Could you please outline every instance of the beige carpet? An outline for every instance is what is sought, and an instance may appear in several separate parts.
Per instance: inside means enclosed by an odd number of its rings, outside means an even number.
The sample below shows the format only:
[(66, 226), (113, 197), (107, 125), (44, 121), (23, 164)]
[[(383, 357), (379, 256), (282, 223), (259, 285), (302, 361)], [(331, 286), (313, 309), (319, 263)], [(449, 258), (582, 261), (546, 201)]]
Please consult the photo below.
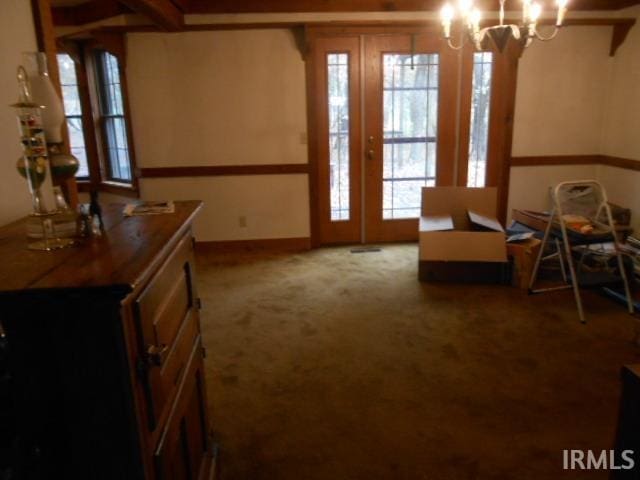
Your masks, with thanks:
[(619, 395), (619, 371), (622, 364), (640, 362), (639, 350), (634, 346), (635, 322), (620, 306), (594, 293), (584, 295), (589, 324), (580, 325), (570, 292), (533, 296), (509, 287), (420, 284), (417, 280), (417, 249), (415, 245), (386, 246), (381, 253), (351, 254), (347, 248), (323, 249), (301, 254), (198, 255), (199, 290), (204, 303), (202, 318), (211, 417), (221, 450), (221, 480), (408, 479), (458, 480), (471, 479), (574, 479), (608, 478), (605, 472), (562, 472), (562, 448), (602, 449), (612, 448)]

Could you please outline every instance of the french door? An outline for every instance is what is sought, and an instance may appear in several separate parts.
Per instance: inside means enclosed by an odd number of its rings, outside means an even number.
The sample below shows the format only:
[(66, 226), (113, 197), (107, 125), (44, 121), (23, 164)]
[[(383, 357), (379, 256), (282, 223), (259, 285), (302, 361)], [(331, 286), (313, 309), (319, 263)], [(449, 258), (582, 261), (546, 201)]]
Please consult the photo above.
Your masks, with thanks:
[(454, 172), (457, 70), (456, 56), (452, 50), (439, 50), (440, 40), (435, 36), (384, 35), (364, 37), (364, 48), (366, 57), (364, 85), (365, 193), (364, 242), (376, 242), (416, 240), (421, 202), (421, 190), (423, 186), (452, 185)]
[(496, 83), (493, 77), (497, 65), (504, 69), (505, 60), (495, 61), (492, 52), (474, 53), (471, 49), (460, 52), (449, 49), (434, 32), (337, 35), (317, 35), (311, 40), (311, 66), (307, 72), (310, 105), (311, 149), (315, 178), (312, 193), (316, 199), (315, 212), (311, 212), (318, 244), (387, 242), (416, 240), (421, 206), (421, 187), (458, 185), (483, 186), (501, 182), (502, 170), (496, 161), (488, 168), (488, 156), (500, 157), (504, 152), (489, 144), (490, 133), (498, 140), (509, 105), (492, 97), (491, 92)]

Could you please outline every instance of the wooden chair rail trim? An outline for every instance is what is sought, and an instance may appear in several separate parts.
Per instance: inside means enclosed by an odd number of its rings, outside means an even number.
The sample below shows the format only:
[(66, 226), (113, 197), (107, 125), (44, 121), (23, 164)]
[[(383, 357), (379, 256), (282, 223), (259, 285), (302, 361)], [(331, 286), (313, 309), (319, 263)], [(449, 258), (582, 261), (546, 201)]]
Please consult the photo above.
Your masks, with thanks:
[(137, 171), (137, 178), (166, 178), (189, 177), (218, 176), (270, 175), (289, 174), (305, 174), (309, 173), (309, 164), (281, 164), (247, 165), (201, 166), (167, 167), (139, 168)]
[(640, 171), (640, 160), (636, 160), (610, 156), (604, 155), (566, 155), (562, 156), (533, 156), (511, 157), (510, 167), (533, 166), (573, 165), (584, 165), (593, 164), (606, 165), (636, 171)]

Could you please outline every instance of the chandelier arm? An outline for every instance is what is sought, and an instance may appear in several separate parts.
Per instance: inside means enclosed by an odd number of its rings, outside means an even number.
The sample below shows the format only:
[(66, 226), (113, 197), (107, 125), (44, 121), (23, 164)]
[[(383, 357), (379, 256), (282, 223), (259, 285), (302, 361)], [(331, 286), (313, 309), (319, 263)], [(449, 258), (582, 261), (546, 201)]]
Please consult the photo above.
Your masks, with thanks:
[(536, 38), (539, 40), (544, 42), (547, 41), (553, 40), (558, 34), (560, 30), (560, 28), (556, 26), (555, 25), (553, 33), (550, 36), (546, 37), (542, 36), (538, 31), (537, 28), (534, 33)]
[(461, 50), (464, 46), (466, 42), (465, 41), (465, 37), (463, 37), (461, 42), (459, 46), (455, 46), (452, 41), (451, 38), (447, 38), (447, 43), (450, 48), (454, 50)]

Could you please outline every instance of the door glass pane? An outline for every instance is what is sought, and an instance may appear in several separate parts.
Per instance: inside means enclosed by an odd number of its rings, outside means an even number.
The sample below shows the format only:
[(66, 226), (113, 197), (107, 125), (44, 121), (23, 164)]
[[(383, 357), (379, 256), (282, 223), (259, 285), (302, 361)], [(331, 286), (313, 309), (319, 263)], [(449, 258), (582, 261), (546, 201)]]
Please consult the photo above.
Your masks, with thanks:
[(415, 218), (420, 216), (421, 193), (422, 186), (435, 186), (438, 107), (438, 67), (439, 59), (437, 54), (406, 55), (402, 54), (383, 54), (384, 91), (383, 98), (384, 121), (383, 132), (383, 219)]
[(487, 151), (489, 128), (489, 119), (491, 95), (492, 66), (493, 54), (489, 52), (476, 52), (474, 56), (474, 62), (472, 92), (471, 115), (467, 187), (484, 187), (486, 179)]
[(349, 55), (345, 53), (327, 54), (328, 84), (328, 113), (329, 127), (330, 209), (332, 221), (344, 221), (350, 219), (350, 206), (349, 202), (350, 184), (349, 119)]

